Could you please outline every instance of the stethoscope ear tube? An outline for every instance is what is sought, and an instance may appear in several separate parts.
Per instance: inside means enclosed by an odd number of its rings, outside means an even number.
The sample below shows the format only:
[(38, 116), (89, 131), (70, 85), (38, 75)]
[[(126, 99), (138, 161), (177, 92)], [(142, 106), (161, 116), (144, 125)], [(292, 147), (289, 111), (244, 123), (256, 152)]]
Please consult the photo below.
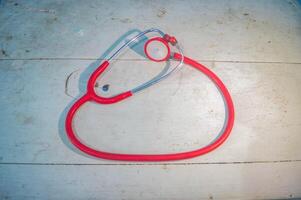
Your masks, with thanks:
[(97, 78), (109, 65), (109, 61), (104, 61), (96, 70), (91, 76), (88, 83), (87, 93), (77, 100), (67, 113), (65, 124), (67, 135), (71, 142), (79, 149), (85, 153), (92, 156), (104, 159), (114, 160), (129, 161), (166, 161), (186, 159), (202, 155), (214, 150), (222, 144), (228, 137), (233, 127), (234, 121), (234, 107), (232, 99), (228, 90), (219, 77), (205, 66), (189, 58), (177, 53), (172, 56), (176, 60), (182, 60), (186, 64), (191, 66), (202, 72), (212, 80), (218, 88), (222, 94), (224, 98), (228, 116), (227, 117), (227, 122), (222, 134), (213, 142), (206, 146), (196, 150), (192, 151), (168, 154), (123, 154), (106, 152), (97, 150), (90, 147), (81, 142), (74, 132), (72, 124), (74, 116), (80, 107), (85, 103), (89, 101), (96, 102), (103, 104), (115, 103), (119, 101), (123, 100), (132, 95), (131, 91), (124, 92), (116, 96), (107, 98), (96, 95), (94, 88), (95, 82)]

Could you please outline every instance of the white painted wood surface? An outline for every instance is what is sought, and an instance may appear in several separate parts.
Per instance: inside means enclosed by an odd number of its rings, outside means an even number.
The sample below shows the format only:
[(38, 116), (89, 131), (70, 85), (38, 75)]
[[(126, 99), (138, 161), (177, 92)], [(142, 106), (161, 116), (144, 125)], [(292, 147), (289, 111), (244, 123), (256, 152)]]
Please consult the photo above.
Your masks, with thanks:
[(276, 196), (279, 198), (289, 198), (299, 194), (300, 186), (301, 167), (300, 163), (283, 163), (223, 164), (173, 165), (95, 165), (90, 166), (74, 165), (12, 165), (14, 166), (1, 165), (1, 170), (7, 171), (3, 176), (6, 182), (1, 184), (1, 188), (17, 199), (60, 199), (97, 199), (178, 199), (176, 200), (189, 199), (195, 200), (202, 199), (270, 199)]
[[(0, 110), (0, 199), (213, 199), (249, 199), (301, 197), (301, 138), (300, 134), (301, 98), (300, 86), (301, 82), (301, 9), (297, 1), (191, 1), (91, 1), (87, 2), (61, 1), (42, 2), (38, 1), (2, 1), (0, 9)], [(84, 155), (70, 145), (66, 138), (63, 125), (66, 110), (72, 101), (85, 91), (85, 82), (91, 69), (95, 68), (107, 54), (106, 50), (125, 32), (138, 28), (142, 30), (150, 27), (157, 27), (176, 36), (184, 48), (186, 55), (202, 62), (219, 75), (229, 89), (234, 101), (236, 113), (235, 125), (230, 137), (219, 149), (202, 157), (181, 161), (164, 163), (140, 163), (116, 162), (92, 158)], [(92, 146), (107, 151), (132, 153), (136, 152), (155, 153), (175, 152), (195, 149), (215, 138), (223, 125), (224, 111), (222, 99), (214, 86), (206, 77), (190, 67), (185, 66), (181, 71), (158, 85), (148, 89), (123, 102), (114, 105), (106, 106), (89, 103), (85, 105), (76, 118), (76, 129), (80, 137)], [(105, 95), (128, 89), (150, 78), (164, 67), (148, 61), (131, 50), (119, 58), (112, 68), (99, 83), (99, 92), (103, 84), (110, 83), (110, 90)]]

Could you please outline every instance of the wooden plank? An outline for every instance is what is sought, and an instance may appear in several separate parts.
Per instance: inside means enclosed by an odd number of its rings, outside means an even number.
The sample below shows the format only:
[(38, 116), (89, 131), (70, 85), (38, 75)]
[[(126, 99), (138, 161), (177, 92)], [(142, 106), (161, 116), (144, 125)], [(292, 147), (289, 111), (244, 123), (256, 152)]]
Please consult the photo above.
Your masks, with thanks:
[[(133, 153), (138, 152), (153, 153), (175, 152), (195, 149), (206, 144), (217, 136), (223, 125), (224, 115), (223, 101), (215, 86), (203, 75), (191, 68), (185, 66), (181, 71), (157, 85), (144, 91), (121, 103), (108, 106), (93, 104), (86, 104), (75, 119), (76, 130), (81, 138), (94, 147), (109, 151)], [(2, 112), (0, 119), (0, 155), (2, 163), (112, 163), (104, 160), (92, 159), (82, 155), (70, 145), (66, 138), (64, 130), (64, 124), (66, 109), (75, 98), (69, 96), (76, 96), (84, 91), (84, 80), (88, 73), (84, 72), (85, 66), (95, 67), (98, 62), (67, 60), (37, 61), (13, 60), (0, 62), (0, 73), (1, 87), (0, 108)], [(228, 87), (233, 97), (236, 111), (236, 117), (234, 129), (229, 139), (222, 147), (211, 153), (201, 157), (180, 162), (196, 163), (219, 162), (244, 162), (263, 161), (300, 160), (300, 128), (301, 100), (300, 96), (301, 70), (300, 64), (206, 63), (210, 68), (218, 74)], [(162, 66), (147, 61), (120, 61), (107, 73), (97, 89), (99, 91), (104, 83), (110, 83), (110, 92), (115, 93), (131, 87), (148, 79), (159, 71)], [(69, 80), (66, 87), (66, 80), (69, 75)]]
[(108, 200), (129, 199), (133, 200), (138, 199), (169, 199), (173, 200), (188, 199), (194, 200), (205, 199), (267, 199), (301, 197), (301, 162), (290, 162), (288, 163), (252, 164), (202, 165), (118, 165), (114, 166), (108, 165), (85, 166), (79, 165), (65, 165), (61, 166), (53, 165), (0, 165), (0, 171), (1, 175), (0, 184), (0, 199), (43, 199), (47, 198), (56, 199), (106, 199)]
[[(301, 14), (299, 5), (293, 1), (270, 0), (264, 1), (251, 1), (243, 2), (235, 0), (228, 0), (219, 2), (190, 0), (186, 1), (174, 1), (170, 0), (164, 1), (137, 1), (131, 0), (121, 1), (100, 1), (94, 0), (87, 2), (62, 1), (56, 0), (43, 2), (36, 0), (16, 3), (12, 1), (3, 1), (0, 7), (0, 39), (1, 49), (0, 58), (4, 59), (15, 58), (83, 58), (103, 58), (106, 50), (122, 35), (129, 31), (139, 29), (143, 30), (155, 26), (167, 32), (176, 36), (184, 48), (186, 54), (196, 59), (207, 60), (232, 61), (295, 62), (301, 62), (301, 31), (300, 26)], [(133, 58), (128, 56), (123, 59)]]

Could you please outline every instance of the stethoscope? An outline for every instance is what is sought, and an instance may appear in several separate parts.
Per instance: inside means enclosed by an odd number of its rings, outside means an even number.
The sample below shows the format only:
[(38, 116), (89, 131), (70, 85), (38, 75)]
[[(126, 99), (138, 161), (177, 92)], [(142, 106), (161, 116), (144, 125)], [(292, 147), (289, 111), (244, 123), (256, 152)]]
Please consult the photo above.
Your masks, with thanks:
[[(158, 29), (152, 28), (139, 33), (126, 42), (118, 49), (93, 72), (88, 81), (87, 86), (87, 92), (73, 104), (67, 114), (65, 125), (67, 135), (73, 145), (86, 154), (103, 159), (129, 161), (165, 161), (185, 159), (202, 155), (214, 150), (222, 144), (229, 136), (234, 123), (234, 107), (232, 99), (226, 87), (217, 75), (203, 65), (183, 55), (183, 53), (175, 37), (165, 34)], [(206, 75), (213, 81), (223, 96), (226, 107), (226, 121), (222, 133), (212, 142), (206, 146), (196, 150), (185, 152), (166, 154), (129, 154), (113, 153), (102, 151), (100, 151), (88, 146), (79, 140), (74, 131), (72, 125), (73, 118), (80, 107), (88, 101), (95, 102), (102, 104), (111, 104), (119, 102), (131, 96), (136, 93), (145, 89), (161, 81), (179, 69), (184, 63), (193, 67), (204, 73)], [(95, 86), (97, 78), (108, 68), (112, 59), (119, 55), (121, 51), (128, 47), (133, 43), (138, 41), (140, 38), (149, 33), (156, 33), (160, 35), (160, 37), (153, 37), (146, 42), (144, 46), (144, 54), (151, 60), (157, 62), (167, 61), (171, 59), (177, 60), (179, 62), (175, 67), (159, 76), (157, 76), (141, 85), (130, 90), (111, 97), (103, 97), (95, 93)], [(164, 53), (158, 55), (158, 46), (163, 47)], [(171, 50), (169, 44), (176, 48), (178, 52), (171, 53)]]

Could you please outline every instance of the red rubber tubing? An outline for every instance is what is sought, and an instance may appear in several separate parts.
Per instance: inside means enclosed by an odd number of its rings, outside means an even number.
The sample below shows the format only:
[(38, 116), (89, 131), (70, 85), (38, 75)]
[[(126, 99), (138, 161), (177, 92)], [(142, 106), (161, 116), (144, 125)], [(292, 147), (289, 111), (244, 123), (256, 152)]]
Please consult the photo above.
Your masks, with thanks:
[[(87, 89), (87, 93), (77, 100), (71, 108), (67, 114), (65, 125), (67, 135), (72, 144), (80, 150), (85, 153), (92, 156), (104, 159), (112, 160), (129, 161), (168, 161), (186, 159), (202, 155), (212, 151), (221, 145), (229, 136), (233, 126), (234, 122), (234, 107), (232, 99), (226, 87), (217, 75), (203, 65), (187, 57), (184, 57), (184, 63), (193, 67), (197, 69), (209, 77), (216, 85), (222, 94), (227, 108), (228, 113), (228, 117), (226, 125), (222, 134), (212, 143), (206, 146), (196, 150), (185, 152), (176, 153), (168, 154), (127, 154), (113, 153), (96, 150), (82, 143), (78, 138), (74, 132), (72, 127), (72, 123), (74, 116), (79, 108), (85, 103), (89, 101), (93, 101), (97, 102), (101, 104), (111, 104), (125, 99), (133, 94), (129, 91), (128, 91), (116, 96), (107, 98), (96, 95), (94, 88), (95, 82), (98, 76), (108, 67), (109, 63), (108, 61), (103, 62), (94, 72), (89, 79)], [(181, 54), (175, 53), (173, 57), (174, 59), (179, 60), (181, 59)]]

